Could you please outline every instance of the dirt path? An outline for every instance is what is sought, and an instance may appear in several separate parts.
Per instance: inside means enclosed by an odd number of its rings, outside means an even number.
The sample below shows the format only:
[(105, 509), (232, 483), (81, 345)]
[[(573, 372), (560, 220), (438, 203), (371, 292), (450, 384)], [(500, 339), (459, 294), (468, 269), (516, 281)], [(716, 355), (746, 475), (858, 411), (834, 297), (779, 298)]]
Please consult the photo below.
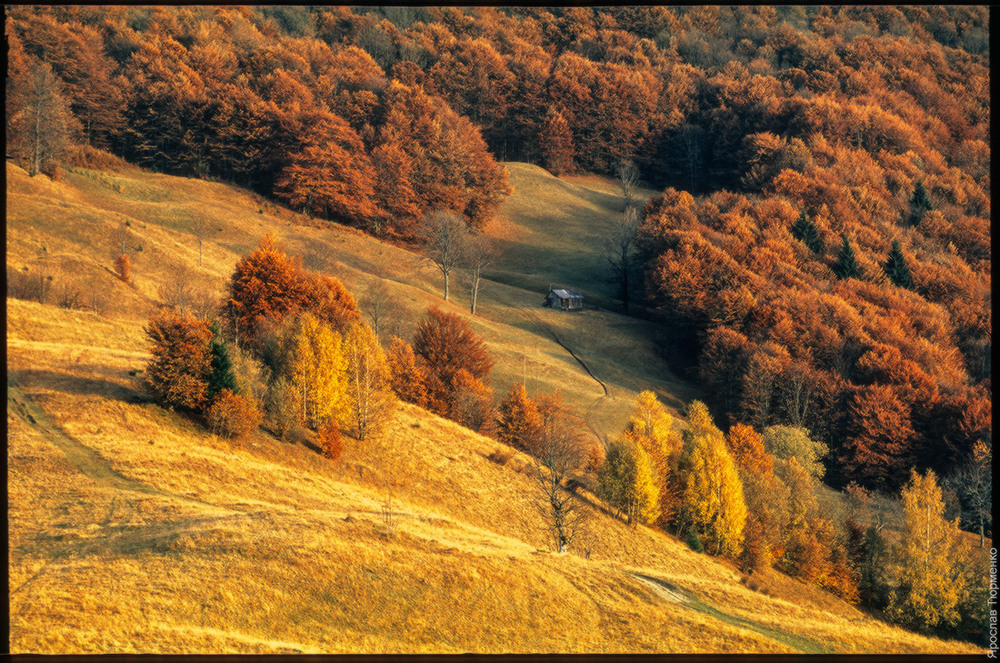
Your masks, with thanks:
[(8, 373), (8, 407), (10, 412), (15, 414), (38, 430), (42, 436), (62, 452), (73, 467), (89, 478), (118, 490), (135, 492), (180, 500), (214, 508), (225, 508), (186, 496), (165, 492), (143, 483), (126, 477), (114, 470), (110, 462), (95, 450), (81, 443), (64, 432), (58, 425), (51, 421), (44, 411), (27, 395)]
[(597, 397), (588, 407), (583, 418), (589, 430), (599, 442), (603, 442), (603, 436), (592, 421), (594, 412), (602, 401), (609, 398), (610, 394), (607, 384), (598, 378), (587, 364), (560, 338), (557, 333), (532, 310), (525, 308), (517, 308), (520, 314), (550, 336), (554, 342), (566, 351), (602, 389), (603, 394)]
[(670, 602), (679, 604), (712, 617), (722, 622), (757, 633), (806, 654), (818, 654), (831, 653), (830, 649), (811, 639), (770, 628), (761, 624), (725, 613), (698, 599), (690, 593), (662, 579), (642, 574), (626, 572), (626, 574), (653, 588), (661, 597)]

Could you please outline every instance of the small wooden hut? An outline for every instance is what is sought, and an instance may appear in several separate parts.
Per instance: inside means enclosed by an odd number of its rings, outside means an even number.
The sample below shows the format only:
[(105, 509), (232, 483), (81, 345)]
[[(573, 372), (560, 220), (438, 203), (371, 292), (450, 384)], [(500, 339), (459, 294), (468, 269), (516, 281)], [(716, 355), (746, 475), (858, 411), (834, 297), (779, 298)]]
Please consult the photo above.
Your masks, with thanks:
[(571, 289), (551, 289), (544, 302), (543, 306), (555, 308), (560, 308), (564, 310), (581, 310), (583, 307), (583, 297), (578, 291)]

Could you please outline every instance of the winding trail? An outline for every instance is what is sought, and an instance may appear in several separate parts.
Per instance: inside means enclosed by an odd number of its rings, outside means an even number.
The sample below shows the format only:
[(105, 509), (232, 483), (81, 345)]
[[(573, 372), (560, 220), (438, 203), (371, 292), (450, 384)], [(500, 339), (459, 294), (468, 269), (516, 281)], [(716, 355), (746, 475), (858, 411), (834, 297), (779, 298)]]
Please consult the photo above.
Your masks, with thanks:
[(705, 603), (686, 590), (680, 588), (665, 580), (651, 576), (630, 572), (624, 572), (629, 576), (653, 588), (661, 597), (670, 602), (682, 605), (698, 612), (708, 615), (721, 622), (757, 633), (794, 649), (800, 653), (811, 654), (822, 654), (831, 653), (830, 649), (811, 639), (771, 628), (762, 624), (725, 613), (710, 605)]
[(19, 416), (37, 429), (41, 434), (64, 454), (70, 464), (87, 477), (119, 490), (135, 492), (180, 500), (214, 508), (226, 508), (182, 495), (168, 493), (143, 483), (126, 477), (114, 470), (110, 462), (98, 452), (68, 435), (58, 425), (51, 421), (42, 409), (29, 397), (23, 393), (20, 387), (8, 373), (8, 397), (9, 411)]
[(584, 420), (587, 426), (598, 442), (602, 442), (602, 435), (593, 423), (592, 416), (601, 401), (608, 398), (610, 394), (607, 384), (597, 377), (591, 369), (556, 333), (553, 329), (538, 316), (535, 312), (528, 308), (518, 308), (519, 312), (526, 318), (550, 336), (554, 342), (568, 353), (602, 389), (603, 395), (598, 396), (588, 407)]

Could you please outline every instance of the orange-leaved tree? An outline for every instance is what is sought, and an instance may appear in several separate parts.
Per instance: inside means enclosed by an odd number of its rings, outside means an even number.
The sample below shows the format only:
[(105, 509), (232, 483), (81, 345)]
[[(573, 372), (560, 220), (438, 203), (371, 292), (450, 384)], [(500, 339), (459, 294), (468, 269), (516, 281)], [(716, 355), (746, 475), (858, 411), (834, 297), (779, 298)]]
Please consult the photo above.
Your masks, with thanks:
[(452, 409), (452, 403), (458, 383), (457, 378), (459, 371), (464, 369), (474, 378), (481, 381), (488, 375), (493, 365), (483, 341), (461, 316), (433, 307), (428, 309), (426, 317), (419, 323), (413, 339), (413, 350), (425, 366), (427, 374), (428, 408), (446, 417)]
[(774, 474), (772, 457), (765, 449), (760, 435), (751, 427), (738, 422), (729, 428), (726, 440), (743, 484), (744, 496), (747, 506), (747, 519), (744, 532), (744, 548), (741, 561), (745, 569), (749, 571), (769, 567), (783, 554), (788, 508), (788, 489)]
[(289, 165), (283, 170), (276, 183), (275, 193), (294, 207), (321, 217), (342, 220), (355, 225), (364, 225), (380, 214), (375, 202), (375, 174), (359, 136), (344, 120), (330, 113), (309, 129), (299, 152), (291, 155)]
[(513, 385), (508, 393), (497, 408), (496, 417), (496, 433), (500, 442), (533, 455), (536, 451), (542, 425), (542, 420), (536, 402), (529, 397), (523, 383), (519, 382)]
[(315, 273), (307, 273), (304, 277), (304, 299), (301, 303), (302, 307), (330, 326), (333, 330), (343, 334), (351, 327), (359, 323), (361, 319), (360, 309), (355, 298), (345, 287), (339, 279)]
[(179, 314), (169, 309), (163, 309), (152, 316), (144, 330), (152, 345), (152, 358), (146, 369), (147, 381), (155, 396), (166, 404), (199, 411), (208, 404), (208, 380), (211, 373), (211, 359), (210, 344), (213, 334), (206, 321), (197, 319), (190, 313)]
[(214, 398), (206, 413), (206, 419), (211, 430), (217, 435), (228, 438), (238, 438), (256, 429), (262, 421), (262, 414), (253, 398), (244, 395), (233, 393), (229, 388), (223, 388)]
[(233, 325), (237, 344), (243, 341), (253, 346), (267, 321), (279, 322), (283, 318), (300, 310), (308, 292), (303, 273), (296, 260), (288, 257), (273, 235), (268, 234), (261, 241), (257, 249), (241, 258), (232, 274), (224, 307), (230, 321)]
[(390, 382), (392, 389), (399, 398), (407, 402), (423, 407), (427, 406), (427, 375), (423, 365), (418, 359), (411, 345), (397, 336), (393, 336), (387, 354), (387, 360), (390, 372)]

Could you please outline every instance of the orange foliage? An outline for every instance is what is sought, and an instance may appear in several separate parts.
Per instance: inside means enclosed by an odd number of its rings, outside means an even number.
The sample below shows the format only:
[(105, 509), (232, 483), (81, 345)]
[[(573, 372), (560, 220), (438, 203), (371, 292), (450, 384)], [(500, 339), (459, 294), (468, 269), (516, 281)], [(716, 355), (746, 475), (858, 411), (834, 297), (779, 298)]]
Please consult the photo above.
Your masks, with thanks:
[(342, 435), (340, 429), (334, 421), (329, 421), (321, 426), (317, 434), (317, 442), (323, 454), (328, 458), (335, 461), (342, 455), (344, 449)]
[(152, 345), (151, 352), (152, 358), (146, 369), (147, 381), (154, 394), (166, 404), (200, 411), (207, 403), (207, 384), (211, 369), (210, 341), (214, 335), (205, 321), (196, 319), (190, 312), (179, 314), (170, 309), (163, 309), (152, 316), (144, 330)]
[(262, 414), (254, 401), (246, 396), (234, 393), (228, 389), (222, 389), (216, 396), (209, 407), (206, 414), (206, 420), (211, 430), (217, 435), (228, 438), (239, 438), (256, 429), (262, 421)]
[(418, 360), (411, 345), (403, 340), (394, 336), (391, 341), (390, 347), (387, 353), (387, 360), (390, 371), (390, 380), (392, 389), (400, 399), (422, 407), (426, 407), (428, 398), (426, 382), (428, 378), (423, 366)]
[(428, 409), (446, 416), (452, 411), (455, 392), (459, 384), (459, 372), (464, 370), (472, 377), (481, 381), (488, 375), (493, 365), (482, 339), (474, 333), (469, 325), (461, 316), (443, 311), (435, 306), (429, 309), (425, 318), (418, 324), (413, 341), (413, 350), (425, 366), (427, 374)]

